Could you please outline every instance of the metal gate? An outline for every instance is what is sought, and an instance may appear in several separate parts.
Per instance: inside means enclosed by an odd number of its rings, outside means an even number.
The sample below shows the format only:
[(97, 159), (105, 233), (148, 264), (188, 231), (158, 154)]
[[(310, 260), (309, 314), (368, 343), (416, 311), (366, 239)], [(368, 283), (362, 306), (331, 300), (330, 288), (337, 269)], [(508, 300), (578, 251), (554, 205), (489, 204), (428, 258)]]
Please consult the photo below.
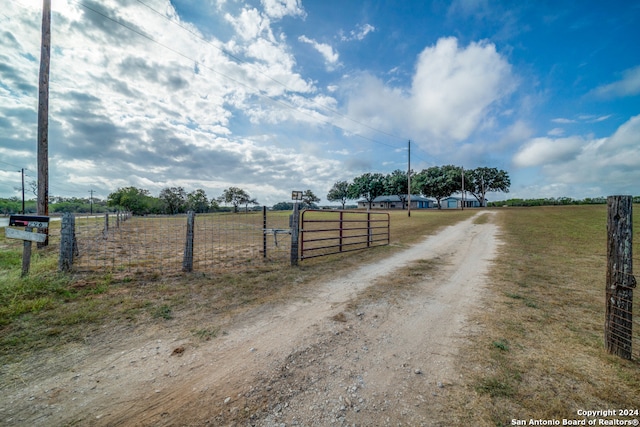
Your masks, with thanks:
[(306, 210), (301, 213), (300, 236), (300, 260), (322, 256), (365, 249), (377, 246), (388, 245), (390, 240), (390, 218), (387, 212), (371, 212), (336, 210)]

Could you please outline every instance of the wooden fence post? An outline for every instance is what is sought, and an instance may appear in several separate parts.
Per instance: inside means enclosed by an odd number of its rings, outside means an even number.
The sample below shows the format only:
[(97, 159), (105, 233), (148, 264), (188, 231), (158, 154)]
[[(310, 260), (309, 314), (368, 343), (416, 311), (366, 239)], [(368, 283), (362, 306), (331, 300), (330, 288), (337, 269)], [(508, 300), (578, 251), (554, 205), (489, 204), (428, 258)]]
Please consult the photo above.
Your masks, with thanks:
[(183, 272), (193, 272), (194, 240), (194, 235), (195, 211), (189, 211), (187, 215), (187, 226), (185, 247), (183, 261)]
[(633, 275), (632, 264), (632, 196), (611, 196), (607, 198), (608, 214), (607, 231), (608, 235), (607, 244), (606, 304), (605, 335), (605, 342), (609, 353), (617, 355), (625, 359), (632, 359), (632, 311), (633, 289), (636, 285), (636, 280)]
[[(25, 277), (29, 274), (31, 258), (32, 246), (32, 242), (29, 240), (24, 240), (23, 245), (22, 268), (21, 277)], [(33, 232), (33, 227), (26, 227), (24, 231)]]
[(293, 211), (291, 218), (290, 224), (291, 228), (291, 247), (290, 258), (291, 266), (297, 266), (298, 262), (299, 234), (299, 207), (297, 202), (294, 202), (294, 206)]
[(64, 213), (62, 218), (61, 229), (60, 251), (59, 256), (59, 271), (64, 272), (68, 272), (72, 270), (74, 258), (77, 252), (77, 248), (75, 240), (75, 219), (72, 213)]

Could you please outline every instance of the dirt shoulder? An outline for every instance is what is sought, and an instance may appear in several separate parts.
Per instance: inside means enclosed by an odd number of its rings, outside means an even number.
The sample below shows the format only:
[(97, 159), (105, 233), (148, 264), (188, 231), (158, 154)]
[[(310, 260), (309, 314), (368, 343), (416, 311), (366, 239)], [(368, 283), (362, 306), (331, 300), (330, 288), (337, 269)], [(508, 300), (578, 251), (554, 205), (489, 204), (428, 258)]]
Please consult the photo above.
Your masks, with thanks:
[[(467, 321), (467, 314), (481, 304), (485, 278), (497, 248), (497, 226), (491, 221), (476, 221), (472, 218), (447, 228), (404, 251), (323, 284), (285, 304), (263, 307), (234, 320), (224, 335), (205, 342), (194, 342), (192, 335), (164, 337), (162, 330), (147, 330), (144, 335), (126, 336), (93, 350), (79, 347), (69, 355), (74, 361), (65, 372), (29, 374), (22, 386), (7, 390), (0, 405), (0, 415), (8, 425), (250, 425), (258, 426), (393, 425), (446, 425), (446, 408), (441, 399), (461, 382), (452, 365), (461, 344), (473, 327)], [(385, 281), (392, 282), (395, 276), (419, 272), (411, 286), (385, 289)], [(429, 262), (430, 269), (415, 269), (416, 262)]]

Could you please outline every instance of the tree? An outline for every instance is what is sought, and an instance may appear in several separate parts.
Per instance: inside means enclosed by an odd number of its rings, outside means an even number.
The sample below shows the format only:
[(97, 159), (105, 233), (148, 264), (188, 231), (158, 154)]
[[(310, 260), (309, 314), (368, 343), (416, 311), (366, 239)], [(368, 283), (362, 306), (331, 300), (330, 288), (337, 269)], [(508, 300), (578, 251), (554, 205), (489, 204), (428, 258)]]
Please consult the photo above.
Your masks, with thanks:
[(436, 199), (438, 204), (438, 209), (441, 209), (440, 200), (454, 193), (462, 190), (462, 185), (461, 168), (451, 165), (435, 166), (424, 170), (414, 176), (412, 184), (412, 187), (422, 194), (427, 197), (432, 197)]
[(333, 186), (328, 193), (326, 197), (328, 201), (335, 202), (340, 202), (342, 206), (342, 209), (345, 209), (345, 205), (346, 201), (350, 198), (349, 195), (349, 186), (350, 184), (346, 181), (337, 181)]
[(293, 203), (289, 202), (279, 202), (272, 206), (272, 210), (276, 211), (279, 210), (292, 210), (293, 208)]
[(311, 208), (309, 209), (316, 207), (315, 203), (320, 201), (320, 199), (309, 189), (305, 191), (304, 192), (302, 198), (302, 206), (304, 207)]
[(509, 193), (510, 181), (508, 173), (503, 170), (499, 170), (496, 168), (481, 167), (471, 170), (465, 172), (465, 190), (469, 191), (478, 201), (482, 207), (487, 203), (485, 197), (487, 192), (496, 192), (500, 191), (505, 193)]
[(197, 189), (187, 195), (187, 209), (193, 211), (197, 213), (205, 213), (209, 211), (209, 201), (204, 190), (202, 189)]
[(107, 205), (113, 207), (119, 207), (128, 210), (136, 215), (142, 215), (148, 212), (151, 205), (152, 205), (151, 200), (153, 199), (149, 194), (149, 190), (140, 189), (131, 186), (131, 187), (120, 188), (108, 196), (107, 201)]
[(400, 170), (395, 170), (390, 174), (386, 176), (385, 189), (386, 193), (390, 195), (395, 195), (399, 198), (402, 203), (402, 208), (405, 209), (406, 200), (409, 192), (408, 185), (408, 179), (407, 172)]
[(255, 206), (259, 205), (259, 204), (256, 198), (247, 198), (244, 200), (245, 208), (245, 213), (248, 213), (248, 205), (251, 204)]
[(251, 200), (249, 194), (242, 189), (237, 187), (230, 187), (224, 190), (222, 195), (218, 198), (221, 203), (233, 204), (232, 205), (234, 209), (234, 213), (238, 213), (238, 206), (245, 203), (247, 200)]
[(352, 200), (361, 197), (365, 198), (369, 205), (370, 210), (372, 202), (375, 198), (384, 194), (385, 188), (385, 175), (378, 173), (366, 173), (355, 178), (353, 182), (349, 187), (349, 195)]
[(186, 193), (183, 187), (171, 187), (161, 190), (159, 195), (159, 199), (164, 202), (167, 212), (172, 215), (184, 212), (186, 207), (187, 199)]

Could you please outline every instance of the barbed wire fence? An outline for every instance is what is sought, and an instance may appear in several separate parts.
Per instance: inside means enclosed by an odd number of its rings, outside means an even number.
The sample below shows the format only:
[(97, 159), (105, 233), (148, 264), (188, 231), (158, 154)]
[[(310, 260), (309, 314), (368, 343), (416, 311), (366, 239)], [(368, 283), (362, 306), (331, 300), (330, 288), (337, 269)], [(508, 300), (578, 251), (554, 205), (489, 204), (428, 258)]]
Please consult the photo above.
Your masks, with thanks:
[(288, 233), (289, 212), (272, 212), (264, 210), (257, 212), (196, 214), (193, 219), (191, 252), (187, 252), (189, 215), (161, 216), (133, 216), (121, 213), (103, 218), (76, 218), (74, 232), (77, 247), (72, 265), (75, 272), (96, 272), (107, 271), (113, 274), (127, 274), (174, 275), (184, 271), (185, 261), (190, 263), (189, 271), (208, 273), (223, 273), (240, 271), (270, 264), (286, 264), (289, 260), (291, 242)]

